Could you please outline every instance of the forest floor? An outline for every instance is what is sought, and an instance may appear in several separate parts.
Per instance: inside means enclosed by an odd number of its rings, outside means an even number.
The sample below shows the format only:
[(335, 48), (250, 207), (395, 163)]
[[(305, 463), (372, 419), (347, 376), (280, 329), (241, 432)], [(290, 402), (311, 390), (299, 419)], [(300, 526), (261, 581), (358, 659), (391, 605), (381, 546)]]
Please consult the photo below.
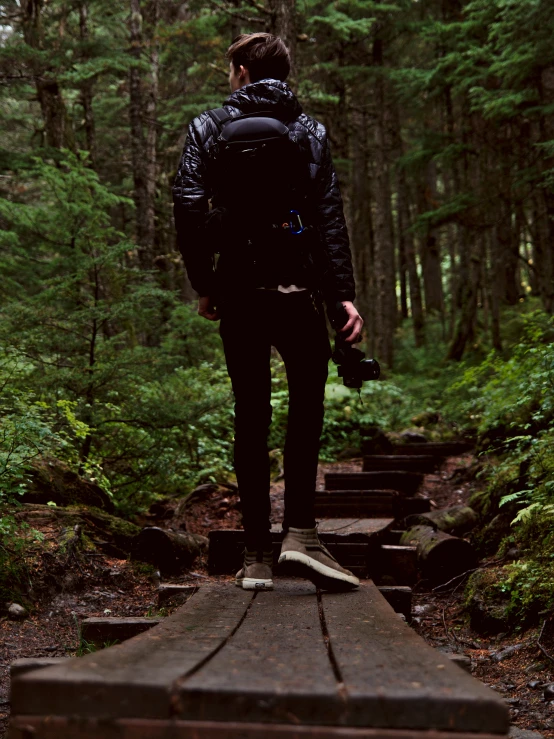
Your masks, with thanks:
[[(9, 715), (9, 664), (23, 657), (67, 657), (85, 652), (87, 647), (80, 642), (79, 623), (83, 618), (98, 616), (158, 616), (157, 593), (158, 580), (146, 568), (96, 553), (88, 555), (65, 554), (66, 559), (58, 563), (59, 591), (36, 602), (29, 618), (21, 622), (0, 618), (0, 738), (4, 737)], [(446, 593), (425, 589), (424, 582), (414, 588), (412, 627), (432, 646), (443, 651), (463, 654), (471, 658), (471, 673), (501, 695), (509, 705), (513, 724), (519, 728), (539, 731), (544, 737), (554, 737), (554, 702), (543, 701), (544, 686), (554, 681), (554, 663), (545, 658), (536, 645), (538, 634), (537, 629), (522, 633), (483, 637), (471, 630), (463, 610), (464, 581), (457, 581)], [(206, 535), (213, 528), (236, 528), (240, 519), (234, 487), (206, 487), (186, 507), (178, 506), (178, 500), (155, 506), (154, 513), (139, 523), (153, 525), (186, 526), (188, 531)], [(466, 473), (473, 460), (470, 454), (448, 459), (437, 473), (426, 475), (420, 494), (431, 498), (435, 507), (440, 508), (467, 502), (475, 484)], [(200, 584), (211, 581), (230, 581), (230, 577), (208, 577), (205, 560), (196, 560), (195, 569), (170, 581), (185, 584)], [(361, 460), (319, 466), (318, 486), (323, 490), (323, 476), (326, 471), (357, 471), (361, 469)], [(278, 481), (272, 484), (272, 518), (276, 523), (281, 521), (283, 505), (283, 482)], [(47, 543), (56, 541), (60, 534), (59, 525), (53, 521), (39, 528)], [(39, 564), (32, 570), (36, 585), (43, 572)], [(518, 647), (509, 651), (509, 658), (499, 659), (499, 653), (509, 647)], [(160, 615), (168, 615), (165, 608)]]

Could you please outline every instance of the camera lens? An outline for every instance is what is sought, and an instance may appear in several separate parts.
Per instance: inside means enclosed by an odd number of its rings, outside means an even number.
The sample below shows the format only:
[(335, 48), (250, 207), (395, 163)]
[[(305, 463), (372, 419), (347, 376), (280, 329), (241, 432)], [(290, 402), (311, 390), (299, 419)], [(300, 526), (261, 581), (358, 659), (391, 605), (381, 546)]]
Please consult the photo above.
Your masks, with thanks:
[(359, 372), (361, 377), (363, 381), (367, 381), (374, 380), (378, 379), (380, 375), (380, 366), (377, 360), (371, 359), (365, 359), (360, 362), (359, 368)]

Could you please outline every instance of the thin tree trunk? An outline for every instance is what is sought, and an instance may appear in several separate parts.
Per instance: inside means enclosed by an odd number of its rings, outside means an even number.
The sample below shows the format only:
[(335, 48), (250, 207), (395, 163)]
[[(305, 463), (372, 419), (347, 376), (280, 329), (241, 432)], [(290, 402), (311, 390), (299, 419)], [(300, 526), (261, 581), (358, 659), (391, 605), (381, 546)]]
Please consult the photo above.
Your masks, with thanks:
[[(58, 149), (65, 148), (75, 152), (75, 139), (73, 129), (58, 82), (52, 69), (45, 68), (36, 72), (34, 78), (38, 101), (40, 105), (44, 125), (45, 141), (46, 145)], [(22, 20), (22, 25), (24, 40), (33, 49), (39, 51), (43, 49), (43, 41), (42, 12), (45, 5), (44, 0), (21, 0)]]
[(368, 128), (368, 117), (364, 111), (352, 114), (352, 122), (359, 134), (352, 138), (352, 183), (350, 201), (350, 209), (351, 241), (356, 281), (357, 304), (362, 315), (367, 318), (371, 312), (371, 260), (373, 235), (372, 230), (371, 198), (370, 177), (369, 173), (367, 132)]
[(386, 116), (385, 81), (383, 73), (383, 39), (376, 38), (373, 45), (373, 60), (375, 68), (375, 87), (374, 94), (376, 114), (375, 119), (375, 191), (376, 203), (374, 229), (376, 234), (374, 247), (375, 255), (374, 265), (375, 279), (375, 305), (376, 327), (375, 346), (377, 358), (386, 365), (393, 366), (393, 339), (396, 315), (395, 269), (393, 236), (391, 228), (392, 216), (386, 129)]
[[(91, 166), (94, 169), (96, 165), (96, 142), (95, 123), (93, 109), (93, 83), (92, 79), (88, 79), (81, 84), (81, 102), (83, 106), (84, 116), (84, 124), (87, 149), (89, 153)], [(88, 5), (85, 1), (79, 8), (80, 32), (80, 39), (82, 43), (86, 42), (89, 38), (88, 19)]]
[(296, 80), (296, 57), (297, 35), (296, 0), (268, 0), (268, 8), (271, 14), (271, 19), (270, 32), (278, 36), (284, 41), (290, 52), (291, 64), (290, 80), (294, 83)]

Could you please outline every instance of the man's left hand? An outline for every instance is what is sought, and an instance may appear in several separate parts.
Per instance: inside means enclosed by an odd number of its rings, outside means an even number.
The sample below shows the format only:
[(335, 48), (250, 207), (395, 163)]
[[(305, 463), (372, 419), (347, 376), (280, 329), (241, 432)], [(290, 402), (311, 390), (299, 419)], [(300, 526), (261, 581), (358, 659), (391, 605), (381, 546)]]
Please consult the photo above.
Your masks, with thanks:
[(347, 322), (340, 331), (340, 332), (347, 343), (355, 343), (361, 341), (361, 333), (364, 321), (351, 301), (343, 301), (342, 303), (348, 315), (348, 320)]

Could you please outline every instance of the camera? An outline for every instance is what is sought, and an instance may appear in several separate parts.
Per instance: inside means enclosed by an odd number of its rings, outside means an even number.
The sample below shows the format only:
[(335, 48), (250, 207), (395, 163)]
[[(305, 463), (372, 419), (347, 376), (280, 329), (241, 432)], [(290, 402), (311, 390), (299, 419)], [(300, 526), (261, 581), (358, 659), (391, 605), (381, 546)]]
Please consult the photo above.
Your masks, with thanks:
[(366, 359), (364, 353), (347, 342), (339, 333), (340, 329), (348, 322), (348, 315), (342, 303), (338, 302), (330, 319), (331, 324), (337, 333), (334, 352), (332, 358), (338, 369), (338, 375), (343, 378), (343, 383), (346, 387), (360, 390), (364, 381), (377, 380), (380, 375), (380, 366), (376, 359)]

